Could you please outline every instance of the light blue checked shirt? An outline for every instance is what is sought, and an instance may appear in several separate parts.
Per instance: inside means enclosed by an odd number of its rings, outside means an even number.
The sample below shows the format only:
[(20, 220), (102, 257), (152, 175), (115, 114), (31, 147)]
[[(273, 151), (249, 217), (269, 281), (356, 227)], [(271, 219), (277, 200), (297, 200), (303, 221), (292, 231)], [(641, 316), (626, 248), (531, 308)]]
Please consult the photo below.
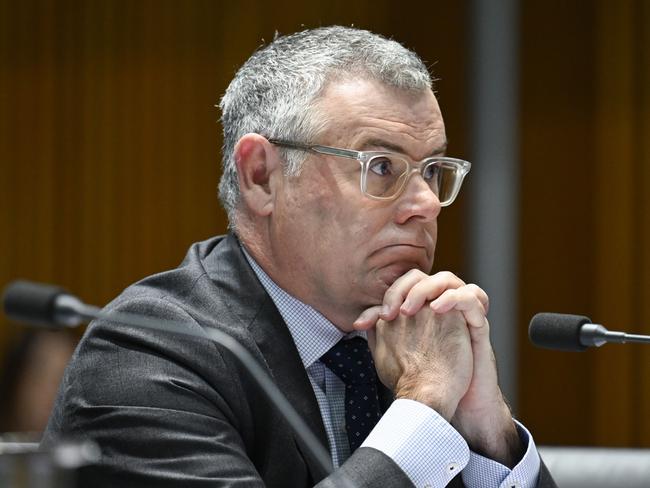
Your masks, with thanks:
[[(418, 488), (445, 487), (455, 475), (462, 471), (463, 481), (468, 488), (533, 488), (536, 484), (540, 466), (540, 460), (532, 437), (522, 424), (516, 423), (522, 440), (527, 443), (527, 450), (521, 461), (512, 470), (501, 464), (470, 451), (467, 444), (460, 434), (434, 410), (417, 401), (399, 399), (394, 401), (362, 445), (380, 450), (392, 459), (407, 475)], [(272, 299), (288, 327), (306, 370), (318, 402), (329, 443), (333, 464), (338, 468), (350, 455), (345, 426), (345, 384), (320, 361), (320, 357), (346, 335), (317, 311), (290, 295), (273, 282), (270, 278), (244, 249), (246, 257), (263, 286)], [(360, 332), (355, 332), (349, 335), (366, 336)]]

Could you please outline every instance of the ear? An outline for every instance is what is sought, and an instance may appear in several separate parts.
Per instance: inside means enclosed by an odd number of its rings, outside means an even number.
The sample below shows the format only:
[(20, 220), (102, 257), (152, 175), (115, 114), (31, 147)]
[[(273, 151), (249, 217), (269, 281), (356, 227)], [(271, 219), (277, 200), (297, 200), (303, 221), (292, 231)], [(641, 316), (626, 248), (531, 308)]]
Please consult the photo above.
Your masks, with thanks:
[(240, 138), (235, 147), (234, 153), (238, 174), (238, 178), (241, 197), (243, 202), (250, 211), (259, 216), (266, 216), (272, 213), (275, 199), (276, 185), (277, 180), (281, 181), (282, 171), (281, 164), (273, 147), (266, 138), (258, 134), (250, 133)]

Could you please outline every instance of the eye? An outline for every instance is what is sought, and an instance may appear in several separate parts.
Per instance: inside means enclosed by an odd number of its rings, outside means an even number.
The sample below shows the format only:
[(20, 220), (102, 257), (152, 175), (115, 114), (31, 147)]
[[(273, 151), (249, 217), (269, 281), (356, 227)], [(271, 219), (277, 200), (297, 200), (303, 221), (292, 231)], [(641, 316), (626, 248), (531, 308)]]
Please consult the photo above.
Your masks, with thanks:
[(395, 170), (393, 166), (393, 162), (389, 158), (385, 157), (377, 157), (372, 160), (369, 165), (369, 170), (376, 174), (380, 176), (390, 176), (395, 174)]
[(437, 179), (441, 171), (440, 164), (432, 163), (426, 166), (422, 175), (425, 180), (429, 181)]

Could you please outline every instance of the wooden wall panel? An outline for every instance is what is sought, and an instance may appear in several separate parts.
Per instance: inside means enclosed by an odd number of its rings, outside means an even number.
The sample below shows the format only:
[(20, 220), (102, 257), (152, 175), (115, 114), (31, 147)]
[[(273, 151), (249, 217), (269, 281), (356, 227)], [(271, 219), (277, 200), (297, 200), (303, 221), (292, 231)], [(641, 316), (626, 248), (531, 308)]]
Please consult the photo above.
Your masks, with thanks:
[(546, 2), (522, 2), (521, 35), (521, 93), (520, 116), (521, 123), (520, 296), (520, 329), (519, 416), (535, 435), (537, 443), (570, 444), (591, 444), (594, 417), (589, 405), (594, 385), (592, 379), (593, 353), (572, 354), (536, 349), (528, 342), (527, 329), (531, 317), (537, 312), (593, 313), (594, 254), (595, 218), (593, 211), (595, 175), (592, 168), (595, 155), (594, 141), (595, 65), (594, 31), (595, 12), (590, 2), (567, 2), (553, 0)]
[(650, 79), (648, 72), (650, 57), (648, 3), (642, 0), (575, 2), (526, 3), (522, 28), (524, 33), (523, 100), (522, 111), (524, 163), (522, 201), (525, 217), (522, 229), (522, 345), (521, 417), (534, 431), (538, 443), (650, 447), (650, 427), (646, 419), (650, 406), (650, 356), (646, 345), (610, 345), (583, 353), (565, 353), (536, 350), (528, 345), (523, 327), (535, 311), (558, 311), (584, 314), (611, 329), (650, 334), (649, 296), (650, 288), (650, 223), (649, 219), (650, 163), (648, 147)]

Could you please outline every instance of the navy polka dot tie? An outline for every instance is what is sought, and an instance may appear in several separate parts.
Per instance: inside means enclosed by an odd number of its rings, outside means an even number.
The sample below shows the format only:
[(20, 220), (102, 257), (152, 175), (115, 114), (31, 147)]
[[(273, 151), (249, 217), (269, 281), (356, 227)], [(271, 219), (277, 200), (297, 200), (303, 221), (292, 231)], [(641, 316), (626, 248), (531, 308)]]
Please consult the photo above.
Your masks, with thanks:
[(345, 403), (346, 428), (350, 449), (350, 453), (354, 452), (363, 442), (378, 421), (381, 415), (379, 405), (377, 384), (378, 380), (370, 351), (366, 341), (358, 336), (348, 340), (341, 340), (321, 357), (321, 361), (346, 384)]

